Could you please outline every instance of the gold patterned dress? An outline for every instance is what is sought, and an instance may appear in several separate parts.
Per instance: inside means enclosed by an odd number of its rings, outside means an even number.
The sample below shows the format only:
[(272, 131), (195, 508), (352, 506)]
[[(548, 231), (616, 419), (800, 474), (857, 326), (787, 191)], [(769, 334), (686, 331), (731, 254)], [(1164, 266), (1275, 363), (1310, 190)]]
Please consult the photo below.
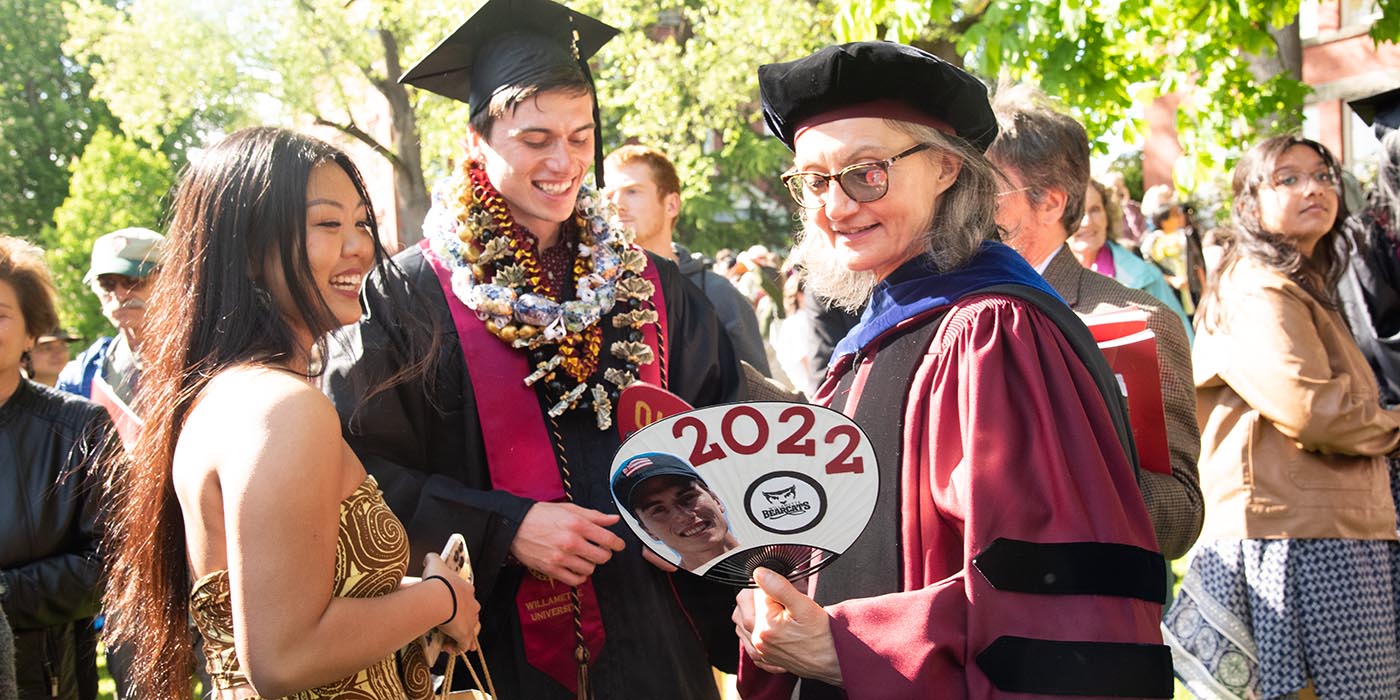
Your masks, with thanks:
[[(363, 598), (383, 596), (397, 589), (407, 569), (409, 546), (404, 528), (385, 503), (374, 477), (369, 476), (341, 503), (333, 596)], [(256, 700), (256, 695), (243, 672), (235, 649), (228, 572), (220, 569), (203, 576), (192, 586), (190, 606), (192, 617), (205, 642), (204, 651), (209, 676), (220, 693), (216, 696)], [(415, 641), (400, 651), (343, 680), (287, 696), (290, 700), (419, 700), (431, 697), (429, 670), (420, 647)], [(366, 619), (366, 627), (375, 623)]]

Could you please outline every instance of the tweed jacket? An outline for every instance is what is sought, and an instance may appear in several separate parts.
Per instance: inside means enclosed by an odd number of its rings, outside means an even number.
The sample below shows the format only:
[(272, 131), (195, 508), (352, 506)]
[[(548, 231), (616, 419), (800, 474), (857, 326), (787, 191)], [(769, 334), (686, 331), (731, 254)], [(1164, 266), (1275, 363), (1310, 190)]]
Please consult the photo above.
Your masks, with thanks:
[(1170, 560), (1183, 556), (1197, 539), (1203, 522), (1203, 502), (1197, 468), (1200, 445), (1200, 435), (1196, 417), (1190, 345), (1180, 318), (1149, 293), (1127, 287), (1108, 277), (1082, 267), (1066, 246), (1062, 246), (1043, 272), (1044, 278), (1076, 312), (1082, 315), (1135, 305), (1149, 311), (1148, 326), (1156, 338), (1171, 470), (1170, 474), (1142, 471), (1141, 488), (1162, 553)]
[(1288, 277), (1248, 260), (1241, 260), (1220, 276), (1213, 301), (1223, 303), (1217, 325), (1203, 317), (1194, 354), (1198, 419), (1202, 428), (1201, 483), (1210, 509), (1202, 535), (1210, 539), (1332, 538), (1397, 540), (1395, 507), (1390, 491), (1390, 473), (1384, 456), (1400, 451), (1400, 409), (1381, 409), (1377, 382), (1340, 313), (1321, 304)]

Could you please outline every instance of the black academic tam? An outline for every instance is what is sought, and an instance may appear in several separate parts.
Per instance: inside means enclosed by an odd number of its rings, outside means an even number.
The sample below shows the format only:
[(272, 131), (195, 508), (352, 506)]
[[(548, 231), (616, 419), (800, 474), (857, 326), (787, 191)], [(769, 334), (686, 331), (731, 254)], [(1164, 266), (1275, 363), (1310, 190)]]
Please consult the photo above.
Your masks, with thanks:
[(771, 130), (792, 150), (797, 130), (808, 120), (827, 113), (862, 104), (887, 101), (902, 102), (917, 111), (949, 126), (957, 135), (984, 153), (999, 132), (985, 86), (976, 78), (944, 60), (914, 47), (890, 42), (857, 42), (828, 47), (796, 61), (759, 66), (758, 72), (764, 116)]

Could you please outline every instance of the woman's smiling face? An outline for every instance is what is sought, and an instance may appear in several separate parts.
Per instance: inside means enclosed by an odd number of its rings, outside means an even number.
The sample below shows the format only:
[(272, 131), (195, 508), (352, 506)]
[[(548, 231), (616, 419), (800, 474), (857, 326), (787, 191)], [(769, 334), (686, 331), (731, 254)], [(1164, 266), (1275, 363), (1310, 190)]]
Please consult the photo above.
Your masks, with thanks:
[[(955, 182), (958, 172), (956, 162), (931, 148), (897, 161), (888, 167), (888, 189), (884, 196), (872, 202), (856, 202), (835, 182), (829, 183), (820, 208), (806, 210), (805, 219), (808, 235), (821, 235), (844, 268), (853, 271), (868, 271), (883, 279), (905, 262), (920, 254), (935, 213), (939, 196)], [(892, 127), (882, 118), (856, 117), (823, 123), (803, 129), (795, 141), (794, 171), (834, 174), (851, 165), (883, 160), (907, 150), (918, 144), (907, 134)]]

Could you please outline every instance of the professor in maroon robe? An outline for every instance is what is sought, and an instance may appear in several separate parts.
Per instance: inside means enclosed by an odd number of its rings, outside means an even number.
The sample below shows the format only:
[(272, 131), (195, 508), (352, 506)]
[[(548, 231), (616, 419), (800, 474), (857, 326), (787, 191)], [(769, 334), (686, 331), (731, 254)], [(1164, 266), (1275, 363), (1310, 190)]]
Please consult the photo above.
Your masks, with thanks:
[(1157, 628), (1165, 593), (1164, 566), (1142, 498), (1121, 396), (1091, 337), (1051, 288), (1017, 255), (1001, 243), (994, 222), (997, 178), (983, 153), (998, 131), (983, 84), (951, 65), (918, 49), (891, 43), (858, 43), (826, 48), (801, 60), (759, 68), (764, 113), (771, 129), (794, 151), (794, 164), (783, 180), (805, 215), (796, 255), (807, 269), (809, 289), (843, 307), (867, 306), (859, 325), (843, 340), (817, 400), (852, 416), (872, 438), (880, 464), (881, 489), (870, 525), (836, 564), (795, 587), (773, 572), (757, 571), (758, 591), (742, 594), (734, 616), (743, 649), (739, 686), (744, 698), (792, 698), (832, 698), (1171, 697), (1171, 661)]

